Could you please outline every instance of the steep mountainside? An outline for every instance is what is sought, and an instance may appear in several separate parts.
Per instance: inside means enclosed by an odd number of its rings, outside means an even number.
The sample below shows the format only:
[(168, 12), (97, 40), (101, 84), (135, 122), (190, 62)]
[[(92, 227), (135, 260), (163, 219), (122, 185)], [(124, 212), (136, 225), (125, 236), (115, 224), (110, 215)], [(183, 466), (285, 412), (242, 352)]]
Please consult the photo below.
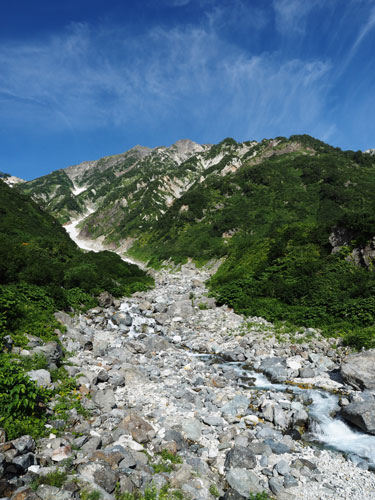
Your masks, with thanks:
[(186, 187), (185, 180), (175, 178), (179, 165), (198, 152), (207, 150), (208, 146), (202, 146), (187, 140), (182, 140), (168, 148), (160, 147), (153, 150), (141, 146), (137, 146), (123, 154), (103, 158), (97, 161), (86, 162), (53, 172), (48, 175), (27, 183), (20, 188), (24, 193), (29, 194), (49, 212), (56, 216), (62, 222), (66, 222), (75, 217), (84, 215), (89, 209), (98, 212), (89, 225), (94, 226), (97, 234), (106, 234), (109, 230), (109, 224), (118, 223), (123, 215), (125, 199), (130, 202), (130, 192), (136, 201), (143, 200), (140, 207), (138, 203), (130, 203), (129, 211), (133, 214), (145, 210), (150, 218), (157, 217), (153, 213), (158, 210), (158, 204), (165, 198), (166, 206)]
[[(302, 135), (241, 143), (228, 138), (217, 145), (200, 146), (190, 141), (180, 141), (169, 148), (162, 147), (151, 150), (136, 148), (118, 157), (107, 158), (93, 164), (83, 164), (25, 184), (20, 188), (28, 191), (61, 220), (91, 212), (81, 223), (81, 235), (88, 238), (103, 237), (108, 244), (120, 245), (127, 241), (130, 254), (156, 263), (171, 258), (180, 263), (191, 257), (199, 262), (226, 257), (225, 261), (211, 281), (211, 289), (218, 301), (232, 305), (236, 310), (273, 319), (287, 319), (295, 323), (346, 329), (371, 326), (375, 321), (375, 275), (371, 272), (375, 255), (375, 203), (373, 195), (375, 188), (375, 159), (373, 155), (334, 148), (309, 136)], [(64, 177), (64, 181), (58, 182), (57, 176)], [(68, 210), (68, 202), (76, 205)], [(70, 193), (63, 196), (62, 188)]]
[(64, 308), (79, 307), (86, 302), (92, 306), (97, 303), (93, 296), (106, 290), (118, 296), (145, 288), (153, 281), (145, 273), (135, 266), (121, 261), (120, 257), (110, 252), (86, 253), (80, 250), (57, 221), (26, 196), (20, 194), (0, 180), (0, 354), (3, 336), (8, 334), (14, 335), (14, 340), (21, 340), (26, 331), (47, 338), (54, 333), (49, 327), (51, 323), (51, 311)]

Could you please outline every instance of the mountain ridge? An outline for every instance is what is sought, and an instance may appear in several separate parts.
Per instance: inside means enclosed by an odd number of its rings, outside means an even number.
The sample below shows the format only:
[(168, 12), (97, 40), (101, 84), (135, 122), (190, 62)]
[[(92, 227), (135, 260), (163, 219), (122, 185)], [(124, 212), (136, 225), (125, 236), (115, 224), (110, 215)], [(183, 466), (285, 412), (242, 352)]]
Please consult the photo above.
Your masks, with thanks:
[(239, 143), (230, 137), (215, 145), (199, 145), (185, 140), (169, 147), (161, 147), (148, 151), (131, 150), (118, 157), (100, 160), (90, 169), (85, 167), (74, 183), (64, 171), (57, 171), (44, 178), (21, 185), (19, 189), (32, 195), (47, 210), (63, 223), (79, 219), (79, 237), (94, 240), (98, 238), (108, 248), (120, 248), (136, 259), (149, 261), (156, 266), (169, 259), (179, 264), (191, 259), (198, 263), (214, 260), (223, 262), (210, 281), (211, 292), (219, 303), (224, 303), (245, 314), (262, 316), (273, 321), (281, 319), (294, 323), (345, 331), (361, 328), (362, 333), (352, 334), (352, 341), (367, 346), (375, 344), (375, 335), (366, 330), (375, 320), (375, 277), (371, 271), (375, 262), (375, 202), (372, 197), (375, 187), (375, 157), (358, 151), (343, 151), (307, 135), (294, 135)]

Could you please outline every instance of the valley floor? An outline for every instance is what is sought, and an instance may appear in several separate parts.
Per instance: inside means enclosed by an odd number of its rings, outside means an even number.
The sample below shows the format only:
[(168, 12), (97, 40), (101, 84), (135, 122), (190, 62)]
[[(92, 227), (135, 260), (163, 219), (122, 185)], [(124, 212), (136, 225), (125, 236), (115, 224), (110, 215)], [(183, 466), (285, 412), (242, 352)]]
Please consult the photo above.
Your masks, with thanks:
[[(59, 467), (65, 468), (76, 487), (40, 485), (33, 496), (15, 496), (11, 498), (57, 499), (82, 498), (82, 491), (99, 491), (102, 499), (114, 499), (115, 486), (122, 493), (143, 490), (153, 483), (158, 489), (167, 484), (188, 498), (202, 500), (215, 498), (240, 499), (265, 491), (271, 498), (303, 500), (347, 499), (354, 500), (375, 499), (375, 474), (366, 469), (375, 462), (375, 447), (372, 436), (352, 432), (345, 424), (331, 419), (327, 407), (325, 415), (314, 420), (311, 403), (315, 396), (308, 387), (324, 388), (323, 399), (330, 403), (333, 391), (340, 392), (343, 406), (356, 396), (355, 391), (339, 379), (333, 380), (330, 374), (339, 368), (346, 351), (335, 339), (324, 339), (313, 329), (302, 329), (298, 332), (287, 332), (260, 318), (244, 319), (225, 306), (219, 307), (209, 298), (204, 283), (212, 271), (187, 264), (178, 269), (153, 271), (156, 287), (120, 302), (104, 296), (102, 306), (73, 318), (61, 313), (58, 318), (68, 326), (61, 340), (69, 355), (67, 371), (78, 379), (81, 403), (91, 414), (89, 419), (80, 416), (73, 410), (69, 411), (70, 429), (57, 438), (54, 434), (38, 443), (35, 455), (40, 465), (33, 466), (32, 473), (40, 478)], [(310, 445), (299, 438), (307, 428), (311, 439), (318, 439), (346, 451), (346, 455), (323, 447)], [(273, 383), (268, 382), (260, 372), (271, 378)], [(284, 380), (292, 382), (286, 390)]]
[[(349, 389), (338, 382), (332, 381), (327, 372), (340, 362), (344, 349), (322, 338), (315, 332), (315, 338), (307, 340), (312, 331), (299, 333), (301, 343), (280, 342), (275, 338), (280, 335), (273, 326), (260, 318), (248, 322), (225, 307), (217, 308), (207, 296), (204, 284), (210, 273), (185, 264), (179, 271), (162, 271), (155, 273), (156, 287), (145, 293), (140, 293), (120, 304), (99, 308), (79, 317), (68, 328), (66, 337), (62, 339), (67, 349), (76, 353), (70, 360), (70, 373), (79, 377), (83, 394), (90, 391), (93, 399), (82, 399), (94, 416), (90, 423), (80, 422), (74, 428), (88, 438), (73, 458), (82, 481), (94, 481), (105, 498), (113, 498), (111, 492), (118, 480), (122, 491), (134, 490), (152, 482), (160, 487), (167, 482), (193, 499), (210, 499), (216, 487), (220, 495), (230, 486), (225, 498), (247, 498), (249, 493), (267, 491), (269, 495), (282, 499), (310, 500), (325, 499), (375, 499), (375, 475), (366, 469), (368, 461), (358, 459), (359, 467), (338, 452), (310, 446), (294, 438), (309, 421), (305, 395), (277, 391), (277, 385), (259, 390), (249, 387), (249, 381), (239, 367), (243, 363), (262, 368), (262, 361), (272, 356), (285, 359), (289, 377), (297, 382), (345, 390)], [(154, 465), (160, 462), (159, 452), (166, 449), (178, 454), (183, 462), (161, 472)], [(126, 474), (122, 461), (108, 469), (109, 457), (118, 449), (127, 461)], [(51, 440), (52, 448), (66, 445), (68, 440), (57, 438)], [(312, 369), (310, 378), (298, 378), (299, 369)]]

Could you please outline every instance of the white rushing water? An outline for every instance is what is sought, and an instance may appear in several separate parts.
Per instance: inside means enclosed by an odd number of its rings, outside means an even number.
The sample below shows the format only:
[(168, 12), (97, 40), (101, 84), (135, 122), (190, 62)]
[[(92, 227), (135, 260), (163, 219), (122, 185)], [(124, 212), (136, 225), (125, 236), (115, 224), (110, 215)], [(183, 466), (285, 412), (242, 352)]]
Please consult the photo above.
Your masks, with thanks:
[(272, 383), (261, 373), (246, 370), (242, 368), (240, 363), (228, 363), (233, 365), (239, 377), (245, 379), (249, 379), (249, 384), (243, 383), (246, 387), (283, 392), (287, 390), (297, 394), (305, 393), (308, 399), (312, 401), (308, 408), (309, 415), (311, 420), (310, 429), (310, 434), (312, 438), (328, 447), (350, 455), (355, 455), (367, 461), (375, 468), (375, 436), (370, 435), (360, 431), (356, 431), (339, 418), (335, 418), (330, 415), (337, 413), (339, 408), (338, 403), (338, 396), (321, 390), (305, 389), (290, 385)]
[(313, 401), (309, 409), (309, 416), (313, 419), (312, 432), (315, 438), (326, 445), (344, 453), (354, 454), (368, 461), (371, 465), (375, 466), (375, 436), (354, 430), (341, 420), (336, 418), (332, 418), (330, 415), (338, 409), (338, 398), (334, 395), (313, 390), (309, 390), (309, 394)]

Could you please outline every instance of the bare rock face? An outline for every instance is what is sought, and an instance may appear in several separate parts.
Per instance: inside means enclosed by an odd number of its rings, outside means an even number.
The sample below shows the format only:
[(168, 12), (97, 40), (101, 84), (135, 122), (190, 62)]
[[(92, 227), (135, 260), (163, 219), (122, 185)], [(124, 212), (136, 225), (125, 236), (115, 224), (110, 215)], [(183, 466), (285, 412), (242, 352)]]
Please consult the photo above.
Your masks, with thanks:
[(346, 358), (341, 367), (341, 374), (345, 381), (357, 389), (364, 390), (362, 389), (375, 390), (375, 349), (350, 355)]

